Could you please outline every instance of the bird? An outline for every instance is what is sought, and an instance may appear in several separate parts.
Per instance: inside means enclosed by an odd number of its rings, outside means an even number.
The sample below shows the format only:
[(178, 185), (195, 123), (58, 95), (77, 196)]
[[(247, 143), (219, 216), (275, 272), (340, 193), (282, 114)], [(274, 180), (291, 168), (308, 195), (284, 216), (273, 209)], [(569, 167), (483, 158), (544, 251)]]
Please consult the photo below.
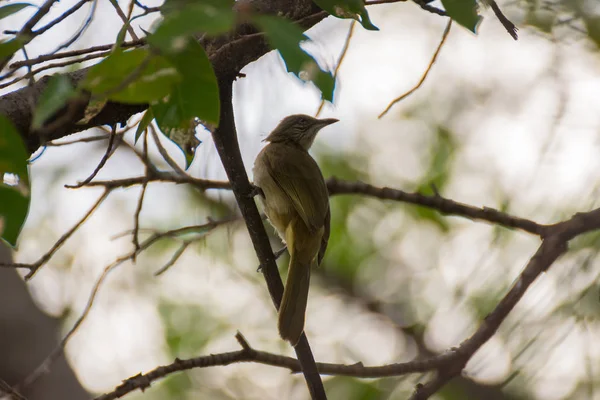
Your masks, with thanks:
[(279, 335), (293, 346), (297, 345), (304, 330), (305, 318), (311, 270), (321, 264), (327, 247), (330, 231), (330, 210), (328, 190), (322, 173), (318, 165), (308, 152), (320, 129), (339, 121), (333, 118), (319, 119), (303, 114), (286, 116), (264, 140), (267, 144), (256, 157), (253, 168), (254, 184), (257, 188), (266, 216), (286, 245), (290, 256), (288, 272), (283, 295), (278, 314), (278, 327)]

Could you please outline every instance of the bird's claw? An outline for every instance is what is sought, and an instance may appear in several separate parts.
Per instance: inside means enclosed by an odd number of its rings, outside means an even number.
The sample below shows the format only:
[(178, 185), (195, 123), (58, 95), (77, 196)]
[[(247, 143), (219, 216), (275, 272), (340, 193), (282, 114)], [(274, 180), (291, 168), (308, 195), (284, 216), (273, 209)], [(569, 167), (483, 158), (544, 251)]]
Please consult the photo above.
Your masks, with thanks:
[(264, 197), (264, 193), (261, 188), (253, 184), (251, 184), (252, 188), (248, 195), (250, 198), (254, 198), (255, 196), (259, 195), (262, 197)]

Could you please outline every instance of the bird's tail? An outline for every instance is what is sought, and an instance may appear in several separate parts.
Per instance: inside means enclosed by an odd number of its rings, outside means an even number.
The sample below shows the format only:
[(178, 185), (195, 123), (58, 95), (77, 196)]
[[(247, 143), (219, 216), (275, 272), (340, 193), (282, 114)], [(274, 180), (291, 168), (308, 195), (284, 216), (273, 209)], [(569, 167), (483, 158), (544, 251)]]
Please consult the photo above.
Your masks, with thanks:
[(309, 288), (311, 263), (301, 262), (295, 257), (292, 252), (290, 260), (289, 269), (278, 317), (278, 328), (281, 338), (288, 341), (294, 346), (297, 344), (304, 329), (305, 317)]

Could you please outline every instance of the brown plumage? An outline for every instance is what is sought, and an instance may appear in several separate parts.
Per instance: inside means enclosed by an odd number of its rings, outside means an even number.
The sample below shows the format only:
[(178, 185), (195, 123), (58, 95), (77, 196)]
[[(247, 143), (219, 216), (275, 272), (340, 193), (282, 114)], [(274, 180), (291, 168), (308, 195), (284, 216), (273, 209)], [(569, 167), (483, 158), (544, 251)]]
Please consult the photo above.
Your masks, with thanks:
[(301, 114), (285, 117), (264, 141), (269, 142), (256, 158), (254, 166), (254, 182), (262, 191), (262, 199), (266, 215), (281, 237), (286, 242), (290, 256), (290, 263), (283, 297), (279, 311), (278, 326), (280, 336), (295, 346), (304, 330), (305, 312), (307, 302), (311, 268), (320, 265), (328, 243), (330, 224), (330, 213), (328, 192), (323, 176), (315, 160), (309, 155), (308, 151), (320, 129), (338, 120), (332, 119), (318, 119)]

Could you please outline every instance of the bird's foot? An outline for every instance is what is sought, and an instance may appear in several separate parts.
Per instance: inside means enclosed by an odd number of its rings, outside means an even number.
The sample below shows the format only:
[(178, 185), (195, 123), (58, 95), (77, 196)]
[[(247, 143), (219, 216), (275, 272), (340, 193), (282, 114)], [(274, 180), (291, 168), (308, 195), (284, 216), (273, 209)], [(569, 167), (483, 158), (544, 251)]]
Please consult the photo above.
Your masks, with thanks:
[(249, 198), (253, 198), (258, 195), (262, 196), (260, 197), (265, 197), (264, 194), (264, 193), (261, 188), (253, 184), (251, 184), (252, 188), (248, 195)]

